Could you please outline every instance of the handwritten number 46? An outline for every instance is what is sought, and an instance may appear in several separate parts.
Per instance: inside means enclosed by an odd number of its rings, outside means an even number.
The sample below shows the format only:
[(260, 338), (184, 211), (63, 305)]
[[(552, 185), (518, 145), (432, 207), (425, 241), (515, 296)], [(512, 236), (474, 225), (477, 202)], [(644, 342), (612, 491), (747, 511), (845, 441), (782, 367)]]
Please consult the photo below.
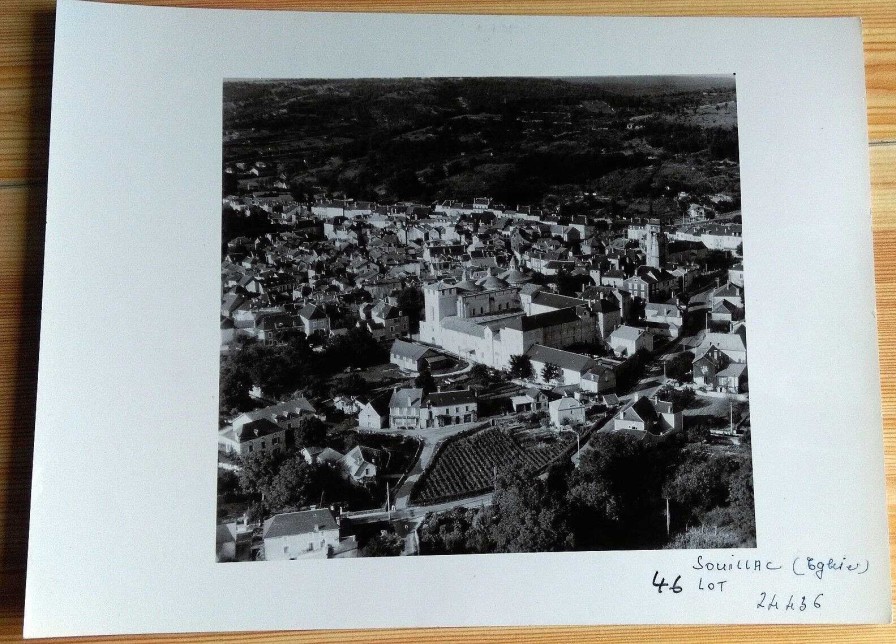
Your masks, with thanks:
[(664, 577), (660, 577), (658, 582), (659, 572), (655, 571), (653, 578), (653, 586), (657, 588), (657, 593), (663, 593), (663, 588), (667, 588), (676, 594), (682, 592), (682, 588), (679, 584), (682, 575), (677, 576), (671, 586), (666, 581)]

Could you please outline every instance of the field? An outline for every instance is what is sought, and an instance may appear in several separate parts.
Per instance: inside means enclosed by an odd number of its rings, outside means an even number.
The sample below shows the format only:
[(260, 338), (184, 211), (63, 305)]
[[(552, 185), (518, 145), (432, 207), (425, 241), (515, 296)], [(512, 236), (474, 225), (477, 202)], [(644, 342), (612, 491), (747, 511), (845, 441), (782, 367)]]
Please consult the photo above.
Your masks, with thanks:
[(445, 444), (439, 452), (431, 466), (414, 489), (411, 501), (416, 504), (429, 504), (484, 493), (492, 489), (495, 468), (520, 467), (529, 472), (535, 472), (543, 468), (563, 451), (575, 437), (565, 433), (559, 437), (550, 432), (526, 430), (512, 432), (495, 428), (490, 428), (468, 435), (459, 437)]
[(718, 103), (703, 105), (695, 109), (693, 114), (690, 118), (690, 122), (701, 127), (712, 127), (733, 128), (737, 126), (737, 114), (735, 101), (724, 101)]

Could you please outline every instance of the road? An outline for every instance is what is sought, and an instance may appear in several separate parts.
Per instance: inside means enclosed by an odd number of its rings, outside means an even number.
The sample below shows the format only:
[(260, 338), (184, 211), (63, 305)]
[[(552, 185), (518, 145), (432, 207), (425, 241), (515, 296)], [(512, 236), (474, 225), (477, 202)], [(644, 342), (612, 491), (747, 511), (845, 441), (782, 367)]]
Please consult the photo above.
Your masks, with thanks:
[(477, 508), (486, 506), (491, 504), (493, 499), (493, 493), (486, 494), (442, 503), (423, 506), (410, 506), (390, 512), (380, 509), (343, 513), (344, 517), (354, 523), (370, 523), (383, 521), (414, 520), (421, 520), (429, 513), (445, 512), (459, 507), (470, 508)]
[(410, 493), (422, 474), (431, 463), (441, 443), (451, 437), (475, 427), (486, 424), (479, 421), (472, 423), (467, 423), (436, 428), (396, 430), (388, 429), (366, 429), (362, 432), (395, 435), (414, 438), (420, 440), (423, 444), (420, 454), (410, 471), (396, 491), (394, 498), (394, 505), (397, 510), (410, 507)]

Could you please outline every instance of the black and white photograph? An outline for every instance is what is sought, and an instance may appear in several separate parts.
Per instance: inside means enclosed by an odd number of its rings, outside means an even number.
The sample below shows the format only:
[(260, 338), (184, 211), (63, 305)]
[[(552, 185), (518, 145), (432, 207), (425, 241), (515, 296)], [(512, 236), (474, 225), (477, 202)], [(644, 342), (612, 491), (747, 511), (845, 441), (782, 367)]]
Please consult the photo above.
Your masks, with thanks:
[(734, 74), (698, 76), (333, 79), (230, 79), (223, 82), (220, 347), (216, 557), (219, 562), (396, 556), (756, 547), (747, 352), (746, 298), (741, 205), (736, 82)]

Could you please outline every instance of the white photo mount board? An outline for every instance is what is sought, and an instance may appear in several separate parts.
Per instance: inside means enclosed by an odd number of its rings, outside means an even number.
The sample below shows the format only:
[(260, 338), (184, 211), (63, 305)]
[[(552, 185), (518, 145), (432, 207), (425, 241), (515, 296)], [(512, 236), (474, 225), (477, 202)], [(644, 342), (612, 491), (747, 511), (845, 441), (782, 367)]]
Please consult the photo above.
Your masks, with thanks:
[[(670, 623), (837, 623), (890, 621), (890, 587), (877, 352), (861, 24), (858, 19), (616, 18), (329, 14), (136, 7), (61, 0), (57, 8), (43, 306), (25, 623), (27, 637), (155, 632), (433, 626)], [(214, 558), (220, 261), (221, 104), (223, 79), (445, 76), (596, 76), (736, 73), (745, 261), (749, 303), (751, 410), (758, 546), (755, 550), (559, 553), (216, 564)], [(709, 562), (760, 562), (762, 570), (707, 571)], [(844, 569), (801, 575), (809, 560), (845, 562)], [(682, 593), (656, 592), (654, 572), (670, 581), (680, 574)], [(698, 587), (725, 579), (722, 592)]]

